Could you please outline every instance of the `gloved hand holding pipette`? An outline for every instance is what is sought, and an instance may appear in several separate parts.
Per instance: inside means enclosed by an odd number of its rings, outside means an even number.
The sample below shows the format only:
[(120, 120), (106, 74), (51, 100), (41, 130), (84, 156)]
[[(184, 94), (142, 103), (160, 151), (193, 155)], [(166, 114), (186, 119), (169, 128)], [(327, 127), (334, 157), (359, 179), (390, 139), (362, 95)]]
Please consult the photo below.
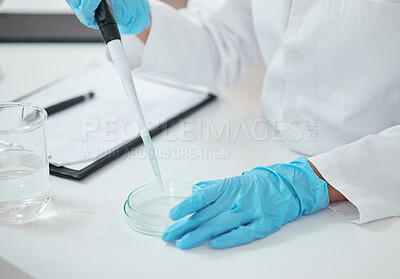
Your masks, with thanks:
[(196, 185), (201, 188), (170, 211), (171, 219), (178, 220), (188, 215), (193, 215), (174, 224), (163, 233), (163, 240), (168, 242), (177, 240), (177, 246), (182, 249), (190, 249), (210, 240), (211, 248), (225, 248), (248, 243), (256, 239), (264, 238), (280, 229), (283, 225), (296, 219), (305, 214), (310, 214), (327, 207), (329, 200), (327, 183), (316, 175), (306, 158), (300, 158), (288, 164), (277, 164), (267, 167), (259, 167), (244, 173), (240, 176), (212, 181), (201, 182)]
[[(125, 34), (137, 34), (141, 32), (150, 25), (150, 7), (147, 0), (141, 0), (121, 1), (117, 0), (115, 1), (111, 1), (112, 8), (120, 33)], [(81, 23), (91, 28), (98, 29), (98, 26), (95, 20), (95, 11), (102, 0), (66, 0), (72, 10), (77, 16)]]
[(112, 8), (109, 0), (66, 0), (83, 24), (94, 28), (98, 27), (106, 44), (112, 61), (117, 71), (122, 82), (130, 104), (132, 108), (144, 145), (154, 173), (162, 190), (163, 188), (161, 174), (150, 135), (147, 126), (137, 95), (125, 51), (122, 45), (119, 29), (122, 29), (128, 33), (138, 33), (148, 26), (149, 22), (149, 7), (148, 2), (144, 0), (139, 1), (115, 1), (113, 6), (116, 10), (119, 22), (118, 27), (114, 16), (114, 12)]

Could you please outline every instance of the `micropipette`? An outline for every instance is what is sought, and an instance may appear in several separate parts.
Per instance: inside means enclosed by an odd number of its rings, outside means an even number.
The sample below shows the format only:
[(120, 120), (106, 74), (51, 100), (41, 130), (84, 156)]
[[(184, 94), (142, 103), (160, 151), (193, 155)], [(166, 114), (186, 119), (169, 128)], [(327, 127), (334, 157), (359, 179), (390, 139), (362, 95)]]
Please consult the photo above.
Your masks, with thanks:
[(112, 62), (117, 70), (126, 92), (136, 120), (140, 133), (143, 142), (152, 167), (154, 173), (161, 188), (163, 189), (161, 174), (152, 142), (137, 95), (127, 58), (121, 42), (121, 37), (111, 7), (109, 0), (102, 0), (95, 12), (95, 18), (104, 41), (107, 46)]

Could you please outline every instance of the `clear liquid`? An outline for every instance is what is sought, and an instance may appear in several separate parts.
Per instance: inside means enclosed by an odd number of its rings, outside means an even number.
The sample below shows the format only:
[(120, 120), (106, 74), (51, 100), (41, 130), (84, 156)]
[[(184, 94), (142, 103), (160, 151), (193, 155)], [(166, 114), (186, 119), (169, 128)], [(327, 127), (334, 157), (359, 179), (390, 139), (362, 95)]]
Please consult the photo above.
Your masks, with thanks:
[(150, 136), (145, 136), (147, 137), (142, 137), (142, 139), (152, 167), (154, 175), (156, 176), (157, 181), (159, 184), (162, 193), (163, 191), (164, 193), (164, 189), (161, 174), (157, 158), (155, 153), (153, 144)]
[(0, 152), (0, 222), (7, 223), (22, 223), (33, 219), (41, 214), (48, 208), (50, 203), (50, 194), (49, 171), (48, 164), (44, 162), (38, 155), (32, 152), (23, 150), (8, 151)]
[(135, 210), (140, 213), (144, 215), (149, 220), (153, 223), (157, 223), (165, 229), (173, 223), (169, 216), (169, 211), (175, 206), (181, 202), (185, 199), (185, 197), (173, 196), (164, 196), (150, 199), (135, 205)]

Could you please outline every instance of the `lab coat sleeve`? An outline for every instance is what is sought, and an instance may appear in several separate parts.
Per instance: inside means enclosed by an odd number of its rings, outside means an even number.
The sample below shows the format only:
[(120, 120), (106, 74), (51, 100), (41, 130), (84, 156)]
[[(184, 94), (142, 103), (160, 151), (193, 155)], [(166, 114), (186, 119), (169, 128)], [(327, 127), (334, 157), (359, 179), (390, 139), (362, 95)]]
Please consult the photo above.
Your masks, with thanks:
[[(190, 0), (187, 8), (177, 10), (159, 1), (151, 1), (151, 17), (152, 23), (149, 36), (145, 46), (141, 62), (131, 62), (131, 66), (141, 64), (139, 71), (149, 74), (153, 74), (187, 84), (206, 86), (214, 93), (221, 91), (225, 86), (237, 84), (246, 71), (259, 59), (259, 51), (253, 28), (251, 6), (251, 0)], [(124, 36), (123, 41), (128, 52), (135, 52), (141, 46), (137, 40)]]
[(367, 136), (357, 141), (335, 149), (329, 152), (312, 157), (309, 159), (315, 166), (327, 182), (343, 194), (349, 200), (329, 204), (330, 208), (340, 215), (349, 220), (356, 223), (363, 223), (383, 218), (395, 216), (400, 216), (400, 125), (390, 128), (376, 135)]

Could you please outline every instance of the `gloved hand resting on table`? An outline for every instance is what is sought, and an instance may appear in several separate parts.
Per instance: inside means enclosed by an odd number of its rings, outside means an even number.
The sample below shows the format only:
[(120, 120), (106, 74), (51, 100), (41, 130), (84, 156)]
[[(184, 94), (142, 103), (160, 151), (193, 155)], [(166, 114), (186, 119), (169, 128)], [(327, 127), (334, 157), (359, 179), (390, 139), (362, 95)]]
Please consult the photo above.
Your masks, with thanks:
[(199, 189), (170, 211), (170, 219), (178, 220), (190, 214), (194, 214), (170, 226), (163, 234), (163, 240), (167, 242), (177, 240), (176, 245), (182, 249), (190, 249), (208, 241), (211, 248), (226, 248), (251, 242), (256, 239), (264, 238), (280, 229), (283, 225), (292, 221), (304, 214), (310, 214), (327, 207), (329, 200), (327, 183), (316, 175), (306, 158), (300, 158), (288, 164), (277, 164), (266, 167), (259, 167), (244, 173), (240, 176), (212, 181), (201, 182), (197, 184)]
[[(111, 0), (111, 6), (121, 34), (137, 34), (141, 32), (150, 25), (150, 8), (148, 0)], [(81, 23), (91, 28), (97, 29), (98, 27), (94, 18), (95, 12), (101, 0), (66, 0), (72, 10), (77, 16)]]

